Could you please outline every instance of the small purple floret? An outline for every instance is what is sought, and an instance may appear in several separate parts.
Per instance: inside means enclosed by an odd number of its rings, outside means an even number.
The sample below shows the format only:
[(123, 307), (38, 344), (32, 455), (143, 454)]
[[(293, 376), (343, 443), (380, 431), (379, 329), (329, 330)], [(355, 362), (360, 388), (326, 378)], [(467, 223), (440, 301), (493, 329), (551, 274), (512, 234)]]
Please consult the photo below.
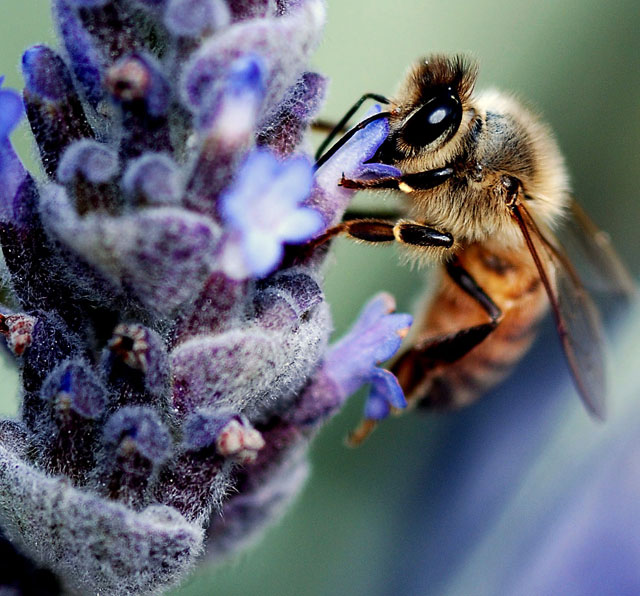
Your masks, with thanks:
[(106, 404), (106, 389), (95, 374), (88, 364), (81, 361), (69, 361), (53, 371), (44, 384), (41, 394), (42, 399), (52, 401), (62, 395), (69, 400), (70, 407), (79, 415), (88, 419), (97, 419), (104, 411)]
[[(104, 440), (106, 446), (114, 449), (122, 445), (125, 441), (129, 443), (142, 455), (154, 463), (159, 463), (165, 460), (168, 455), (171, 442), (169, 432), (154, 409), (141, 406), (121, 408), (107, 420), (104, 429)], [(126, 445), (124, 449), (130, 449)]]
[[(9, 140), (9, 135), (18, 124), (24, 113), (22, 101), (18, 93), (10, 89), (0, 89), (0, 222), (7, 222), (13, 220), (14, 210), (13, 201), (27, 175)], [(0, 88), (3, 82), (4, 77), (0, 77)]]
[(177, 204), (182, 194), (182, 187), (181, 172), (178, 166), (168, 155), (162, 154), (147, 153), (142, 156), (130, 161), (123, 178), (122, 184), (125, 191), (134, 196), (138, 195), (144, 202), (149, 204), (166, 205)]
[(387, 415), (390, 406), (398, 408), (407, 407), (404, 397), (396, 379), (392, 374), (377, 367), (396, 353), (412, 322), (412, 316), (404, 314), (392, 314), (396, 304), (391, 295), (382, 293), (370, 301), (362, 311), (359, 318), (348, 334), (332, 347), (324, 365), (330, 378), (343, 390), (346, 395), (350, 395), (364, 383), (372, 382), (372, 389), (365, 408), (367, 413), (376, 414), (368, 417), (378, 419)]
[(58, 180), (64, 184), (72, 182), (77, 175), (81, 175), (90, 182), (97, 184), (107, 182), (118, 173), (119, 167), (117, 154), (102, 143), (90, 140), (81, 140), (70, 145), (63, 155), (58, 168)]
[(412, 316), (404, 314), (393, 314), (395, 302), (389, 294), (381, 293), (366, 305), (357, 321), (347, 335), (334, 345), (326, 361), (332, 376), (351, 395), (362, 383), (370, 380), (372, 372), (378, 364), (387, 360), (396, 353), (412, 322)]
[(222, 0), (169, 0), (165, 13), (164, 21), (169, 30), (177, 36), (196, 37), (208, 32), (212, 32), (228, 25), (231, 17), (227, 3)]
[(95, 106), (104, 96), (104, 90), (102, 86), (103, 66), (103, 58), (94, 44), (88, 31), (84, 28), (80, 18), (69, 0), (53, 0), (54, 15), (70, 59), (73, 71), (78, 81), (82, 85), (90, 103)]
[[(21, 96), (12, 89), (0, 89), (0, 142), (5, 141), (20, 121), (24, 113)], [(2, 80), (0, 80), (0, 85), (2, 84)]]
[(26, 89), (30, 92), (38, 95), (50, 101), (63, 101), (73, 85), (64, 61), (45, 45), (37, 45), (25, 50), (22, 59), (22, 68), (25, 79)]
[[(358, 132), (327, 162), (320, 167), (316, 174), (314, 188), (308, 204), (319, 210), (323, 214), (327, 225), (334, 225), (340, 220), (354, 192), (339, 186), (340, 180), (344, 177), (357, 179), (400, 175), (399, 170), (385, 164), (367, 163), (375, 154), (378, 148), (387, 137), (389, 132), (389, 125), (387, 119), (383, 118), (372, 122)], [(377, 105), (368, 115), (380, 112), (381, 108)]]
[(247, 127), (253, 128), (265, 94), (265, 68), (264, 61), (257, 54), (250, 54), (234, 60), (222, 86), (212, 83), (203, 94), (203, 101), (198, 111), (199, 115), (199, 127), (204, 130), (214, 129), (216, 137), (222, 138), (226, 144), (230, 144), (228, 139), (242, 138), (245, 134)]
[(407, 405), (403, 392), (395, 376), (390, 372), (384, 369), (379, 368), (375, 368), (372, 372), (370, 380), (371, 384), (371, 389), (366, 402), (364, 413), (365, 418), (373, 420), (379, 420), (387, 417), (390, 411), (391, 407), (398, 409), (404, 409)]
[(310, 162), (305, 158), (295, 158), (280, 162), (268, 150), (255, 150), (241, 168), (239, 180), (221, 200), (221, 213), (230, 231), (223, 254), (223, 264), (227, 273), (233, 275), (264, 277), (276, 267), (282, 258), (284, 243), (301, 243), (311, 238), (323, 228), (322, 218), (315, 210), (301, 206), (311, 189), (312, 169)]

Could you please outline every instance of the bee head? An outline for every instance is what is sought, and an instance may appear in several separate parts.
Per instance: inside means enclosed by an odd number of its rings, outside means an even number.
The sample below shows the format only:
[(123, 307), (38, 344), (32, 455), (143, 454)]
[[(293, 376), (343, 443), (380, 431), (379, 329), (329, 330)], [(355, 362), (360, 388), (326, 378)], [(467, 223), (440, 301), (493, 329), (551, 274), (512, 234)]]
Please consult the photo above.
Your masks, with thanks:
[(418, 62), (410, 69), (393, 102), (394, 109), (390, 121), (390, 133), (385, 143), (381, 146), (375, 159), (385, 163), (396, 163), (435, 152), (449, 144), (455, 137), (465, 118), (465, 114), (471, 112), (470, 99), (477, 74), (476, 66), (461, 56), (448, 57), (441, 55), (433, 55)]

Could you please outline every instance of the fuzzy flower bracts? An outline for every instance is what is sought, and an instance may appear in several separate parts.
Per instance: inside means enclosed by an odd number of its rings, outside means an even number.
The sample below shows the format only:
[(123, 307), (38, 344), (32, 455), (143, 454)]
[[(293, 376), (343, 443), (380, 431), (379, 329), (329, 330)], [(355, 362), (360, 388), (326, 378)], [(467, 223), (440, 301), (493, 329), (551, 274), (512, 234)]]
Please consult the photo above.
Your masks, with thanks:
[[(324, 248), (311, 253), (304, 243), (340, 218), (352, 194), (337, 186), (341, 175), (359, 172), (386, 135), (386, 123), (378, 120), (357, 135), (316, 174), (300, 142), (322, 101), (326, 79), (304, 69), (323, 28), (324, 6), (320, 0), (54, 0), (53, 9), (63, 48), (32, 47), (23, 55), (24, 92), (0, 88), (0, 234), (7, 284), (2, 294), (0, 332), (22, 378), (20, 418), (0, 422), (0, 533), (39, 566), (53, 570), (69, 593), (156, 594), (175, 584), (205, 551), (213, 558), (229, 554), (279, 515), (306, 477), (306, 446), (313, 433), (363, 382), (374, 384), (367, 408), (380, 413), (404, 403), (394, 378), (376, 365), (394, 353), (410, 321), (406, 315), (392, 315), (393, 299), (382, 295), (368, 306), (351, 334), (330, 348), (331, 319), (321, 290)], [(25, 112), (35, 138), (45, 174), (35, 178), (24, 169), (8, 138)]]

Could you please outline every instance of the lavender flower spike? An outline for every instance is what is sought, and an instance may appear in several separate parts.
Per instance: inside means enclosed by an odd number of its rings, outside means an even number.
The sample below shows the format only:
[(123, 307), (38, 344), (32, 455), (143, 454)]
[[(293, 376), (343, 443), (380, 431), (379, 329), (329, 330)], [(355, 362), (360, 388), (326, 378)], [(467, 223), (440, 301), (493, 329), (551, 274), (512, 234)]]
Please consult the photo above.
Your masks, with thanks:
[[(323, 0), (224, 2), (220, 0), (52, 0), (55, 20), (66, 51), (64, 57), (41, 44), (26, 51), (22, 63), (26, 83), (22, 100), (17, 92), (0, 88), (0, 240), (6, 269), (0, 327), (5, 353), (20, 370), (22, 402), (18, 419), (0, 421), (0, 540), (8, 541), (37, 568), (51, 571), (65, 593), (117, 595), (160, 594), (178, 583), (204, 553), (217, 560), (234, 552), (280, 515), (307, 477), (307, 447), (314, 433), (363, 382), (372, 384), (365, 415), (376, 419), (405, 403), (395, 378), (378, 366), (396, 351), (411, 318), (393, 313), (393, 299), (385, 294), (369, 303), (351, 333), (330, 348), (331, 316), (322, 291), (324, 250), (311, 251), (305, 243), (341, 216), (353, 192), (337, 186), (341, 174), (382, 175), (380, 167), (367, 163), (387, 134), (384, 120), (359, 132), (315, 175), (302, 138), (322, 102), (327, 80), (308, 70), (308, 59), (320, 38), (324, 15)], [(38, 180), (26, 172), (10, 144), (9, 135), (25, 111), (40, 154), (44, 174)]]

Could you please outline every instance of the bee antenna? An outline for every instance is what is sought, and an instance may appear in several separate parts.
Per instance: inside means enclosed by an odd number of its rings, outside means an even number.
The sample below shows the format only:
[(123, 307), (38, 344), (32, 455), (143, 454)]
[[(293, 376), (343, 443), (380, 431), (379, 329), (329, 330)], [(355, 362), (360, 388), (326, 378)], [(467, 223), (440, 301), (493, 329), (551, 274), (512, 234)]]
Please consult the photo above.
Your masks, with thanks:
[(341, 147), (345, 145), (348, 140), (365, 127), (372, 122), (380, 119), (389, 117), (392, 113), (388, 111), (383, 111), (366, 118), (349, 130), (325, 153), (316, 161), (314, 168), (316, 171), (337, 152)]
[(349, 120), (366, 100), (371, 99), (385, 105), (390, 104), (390, 101), (384, 96), (374, 93), (366, 93), (357, 101), (353, 105), (333, 128), (329, 134), (318, 148), (315, 155), (315, 159), (318, 160), (324, 151), (335, 137), (338, 134), (345, 128)]

